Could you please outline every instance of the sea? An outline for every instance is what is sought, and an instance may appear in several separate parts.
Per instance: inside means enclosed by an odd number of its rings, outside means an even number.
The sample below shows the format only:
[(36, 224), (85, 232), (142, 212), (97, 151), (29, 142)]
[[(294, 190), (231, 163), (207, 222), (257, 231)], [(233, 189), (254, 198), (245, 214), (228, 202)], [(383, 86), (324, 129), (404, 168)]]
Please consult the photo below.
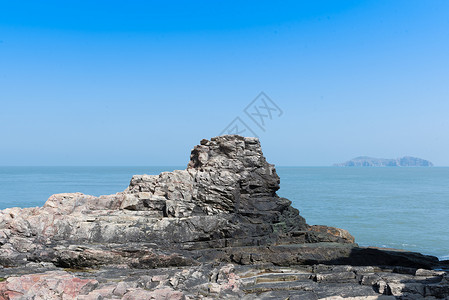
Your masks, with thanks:
[[(310, 225), (326, 225), (346, 229), (353, 235), (359, 245), (403, 249), (436, 256), (441, 259), (449, 259), (449, 168), (442, 167), (420, 168), (392, 167), (388, 168), (353, 167), (349, 168), (335, 167), (276, 167), (281, 180), (280, 188), (278, 195), (289, 199)], [(79, 192), (96, 196), (116, 193), (125, 190), (133, 174), (156, 174), (177, 169), (185, 169), (185, 166), (159, 166), (157, 167), (0, 167), (0, 209), (11, 207), (25, 207), (42, 206), (51, 194), (70, 192)]]

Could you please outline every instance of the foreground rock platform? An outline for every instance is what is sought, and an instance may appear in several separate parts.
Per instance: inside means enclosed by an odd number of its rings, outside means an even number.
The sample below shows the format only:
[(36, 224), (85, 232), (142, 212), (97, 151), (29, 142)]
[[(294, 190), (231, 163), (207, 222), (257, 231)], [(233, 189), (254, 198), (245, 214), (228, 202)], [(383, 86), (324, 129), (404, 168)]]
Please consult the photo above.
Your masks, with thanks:
[(405, 299), (419, 299), (423, 297), (449, 298), (447, 262), (441, 262), (435, 257), (403, 251), (359, 247), (346, 230), (324, 226), (309, 226), (287, 199), (277, 196), (280, 180), (273, 165), (266, 162), (258, 139), (228, 135), (201, 141), (193, 150), (186, 170), (178, 170), (157, 175), (134, 175), (126, 191), (112, 195), (96, 197), (77, 193), (52, 195), (41, 208), (11, 208), (0, 211), (0, 299), (200, 299), (204, 298), (249, 299), (325, 299), (329, 297), (375, 299), (379, 297), (410, 297)]

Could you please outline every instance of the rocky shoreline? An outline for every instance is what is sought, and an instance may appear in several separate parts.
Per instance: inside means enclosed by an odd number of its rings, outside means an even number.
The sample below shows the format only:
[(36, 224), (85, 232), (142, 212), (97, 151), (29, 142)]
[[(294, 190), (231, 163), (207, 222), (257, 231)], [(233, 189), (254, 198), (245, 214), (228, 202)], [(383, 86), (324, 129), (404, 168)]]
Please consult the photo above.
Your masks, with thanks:
[(289, 200), (276, 195), (280, 180), (273, 165), (269, 164), (263, 155), (258, 139), (238, 136), (222, 136), (203, 141), (192, 150), (190, 161), (186, 169), (154, 175), (134, 175), (126, 191), (112, 195), (96, 197), (78, 193), (52, 195), (41, 208), (11, 208), (0, 211), (0, 299), (309, 299), (443, 299), (449, 297), (448, 269), (449, 263), (430, 256), (398, 250), (359, 247), (346, 230), (324, 226), (309, 226)]

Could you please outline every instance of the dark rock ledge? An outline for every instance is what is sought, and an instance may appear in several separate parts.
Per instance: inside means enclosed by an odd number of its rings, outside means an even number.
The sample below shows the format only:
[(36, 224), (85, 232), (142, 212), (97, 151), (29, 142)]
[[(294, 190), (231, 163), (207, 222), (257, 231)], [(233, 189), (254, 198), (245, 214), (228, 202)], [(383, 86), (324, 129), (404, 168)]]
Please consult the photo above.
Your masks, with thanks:
[(113, 195), (94, 197), (78, 193), (52, 195), (42, 208), (11, 208), (0, 211), (0, 299), (280, 299), (432, 299), (449, 297), (448, 264), (433, 257), (405, 251), (358, 247), (351, 235), (346, 230), (324, 226), (309, 226), (287, 199), (277, 196), (280, 180), (273, 166), (265, 161), (258, 139), (236, 136), (223, 136), (205, 140), (193, 148), (187, 169), (153, 175), (134, 175), (126, 191)]

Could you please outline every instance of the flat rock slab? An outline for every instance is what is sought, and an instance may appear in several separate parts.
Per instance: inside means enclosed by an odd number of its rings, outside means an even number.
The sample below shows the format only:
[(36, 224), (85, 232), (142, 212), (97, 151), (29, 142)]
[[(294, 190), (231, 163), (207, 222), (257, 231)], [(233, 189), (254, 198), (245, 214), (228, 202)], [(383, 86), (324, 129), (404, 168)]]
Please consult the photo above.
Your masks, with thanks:
[(108, 268), (77, 270), (71, 269), (53, 270), (51, 266), (41, 266), (29, 265), (27, 269), (40, 268), (41, 272), (18, 276), (10, 276), (0, 283), (0, 294), (6, 299), (34, 299), (33, 295), (39, 295), (45, 299), (166, 299), (202, 299), (206, 297), (225, 299), (376, 299), (397, 299), (420, 299), (427, 297), (445, 298), (449, 296), (448, 283), (449, 275), (445, 272), (428, 273), (418, 268), (416, 275), (396, 273), (392, 270), (375, 267), (361, 267), (345, 265), (316, 265), (292, 267), (286, 268), (273, 265), (258, 265), (244, 266), (232, 264), (203, 264), (198, 266), (188, 267), (177, 267), (152, 269)]

